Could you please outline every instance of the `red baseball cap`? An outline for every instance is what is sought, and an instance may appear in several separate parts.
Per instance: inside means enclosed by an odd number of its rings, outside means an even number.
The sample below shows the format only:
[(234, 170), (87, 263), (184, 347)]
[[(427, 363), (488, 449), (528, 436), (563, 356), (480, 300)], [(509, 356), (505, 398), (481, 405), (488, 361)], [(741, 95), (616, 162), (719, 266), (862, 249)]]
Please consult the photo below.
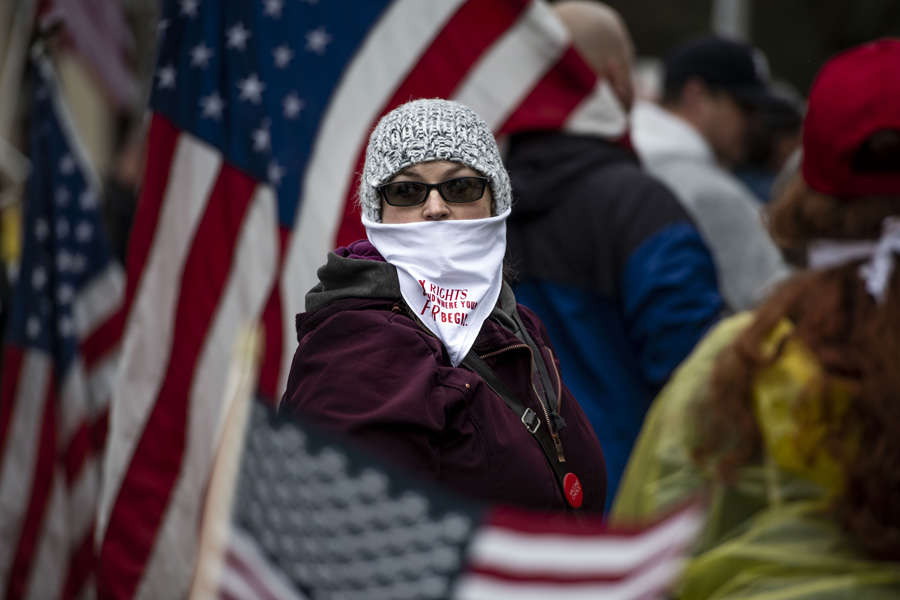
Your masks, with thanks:
[(830, 59), (819, 72), (810, 91), (807, 112), (804, 123), (802, 173), (806, 182), (812, 189), (832, 196), (846, 198), (865, 196), (900, 196), (900, 169), (865, 171), (853, 168), (853, 158), (865, 140), (879, 130), (900, 130), (900, 39), (882, 39), (853, 48)]

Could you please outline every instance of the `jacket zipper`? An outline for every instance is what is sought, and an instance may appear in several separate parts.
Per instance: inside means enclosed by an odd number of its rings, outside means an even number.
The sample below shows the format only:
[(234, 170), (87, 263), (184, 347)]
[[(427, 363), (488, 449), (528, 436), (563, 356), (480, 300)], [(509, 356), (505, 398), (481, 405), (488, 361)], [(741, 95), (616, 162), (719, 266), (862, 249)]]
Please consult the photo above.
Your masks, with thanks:
[(541, 397), (534, 385), (534, 355), (532, 349), (526, 344), (516, 344), (479, 356), (483, 359), (495, 356), (512, 349), (524, 348), (528, 350), (531, 360), (529, 366), (530, 381), (532, 390), (542, 410), (547, 427), (557, 453), (558, 462), (565, 463), (566, 461), (562, 444), (558, 434), (552, 424), (547, 407)]

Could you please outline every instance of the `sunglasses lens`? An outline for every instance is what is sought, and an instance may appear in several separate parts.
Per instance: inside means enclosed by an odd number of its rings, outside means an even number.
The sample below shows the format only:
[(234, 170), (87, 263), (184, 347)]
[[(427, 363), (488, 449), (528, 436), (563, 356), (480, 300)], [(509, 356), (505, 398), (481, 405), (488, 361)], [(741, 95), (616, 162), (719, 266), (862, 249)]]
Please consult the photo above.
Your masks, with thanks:
[(484, 179), (475, 177), (464, 177), (449, 180), (440, 184), (440, 192), (446, 201), (454, 203), (468, 203), (476, 201), (482, 197), (486, 183)]
[(427, 186), (418, 182), (397, 182), (388, 184), (380, 188), (387, 203), (394, 206), (412, 206), (421, 203), (427, 191)]

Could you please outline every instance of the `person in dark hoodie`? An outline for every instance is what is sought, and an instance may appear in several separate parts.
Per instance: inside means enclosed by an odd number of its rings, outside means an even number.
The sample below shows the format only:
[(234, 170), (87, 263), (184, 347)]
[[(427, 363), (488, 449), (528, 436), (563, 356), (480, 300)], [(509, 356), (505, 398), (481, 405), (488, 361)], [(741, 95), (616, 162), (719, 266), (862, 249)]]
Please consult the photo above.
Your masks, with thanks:
[(609, 495), (613, 495), (650, 402), (672, 373), (723, 310), (713, 260), (697, 229), (670, 190), (642, 170), (627, 141), (627, 111), (633, 99), (631, 68), (633, 49), (626, 29), (617, 13), (597, 2), (560, 2), (554, 8), (570, 32), (575, 47), (597, 74), (598, 90), (593, 101), (603, 103), (605, 121), (577, 130), (528, 132), (511, 137), (506, 160), (516, 200), (508, 224), (510, 264), (518, 273), (517, 298), (541, 317), (559, 354), (563, 378), (583, 407), (600, 439), (606, 460)]
[(479, 500), (542, 510), (603, 511), (606, 497), (606, 479), (602, 449), (581, 407), (561, 381), (559, 365), (543, 326), (533, 312), (519, 305), (502, 275), (511, 198), (509, 179), (490, 128), (471, 109), (450, 100), (428, 99), (405, 103), (384, 116), (370, 135), (359, 194), (367, 238), (333, 251), (318, 272), (319, 282), (306, 296), (306, 311), (297, 317), (298, 344), (280, 408), (345, 433), (390, 460), (406, 466), (414, 472)]

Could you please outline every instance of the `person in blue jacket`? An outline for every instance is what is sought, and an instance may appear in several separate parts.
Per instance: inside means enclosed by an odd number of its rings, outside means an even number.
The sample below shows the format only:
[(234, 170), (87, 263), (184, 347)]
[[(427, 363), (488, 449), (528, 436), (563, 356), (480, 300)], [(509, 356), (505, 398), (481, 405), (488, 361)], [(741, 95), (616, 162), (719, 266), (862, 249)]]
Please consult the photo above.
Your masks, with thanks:
[(596, 2), (561, 2), (554, 7), (572, 35), (573, 43), (601, 80), (595, 102), (604, 119), (592, 121), (576, 116), (565, 131), (536, 131), (516, 135), (510, 138), (506, 163), (512, 181), (514, 202), (508, 225), (508, 260), (519, 281), (514, 290), (520, 301), (541, 316), (559, 356), (563, 378), (584, 409), (603, 447), (608, 476), (609, 498), (613, 496), (650, 402), (677, 366), (724, 310), (712, 257), (695, 226), (668, 188), (642, 170), (627, 141), (627, 111), (631, 103), (631, 43), (621, 19), (610, 9)]

